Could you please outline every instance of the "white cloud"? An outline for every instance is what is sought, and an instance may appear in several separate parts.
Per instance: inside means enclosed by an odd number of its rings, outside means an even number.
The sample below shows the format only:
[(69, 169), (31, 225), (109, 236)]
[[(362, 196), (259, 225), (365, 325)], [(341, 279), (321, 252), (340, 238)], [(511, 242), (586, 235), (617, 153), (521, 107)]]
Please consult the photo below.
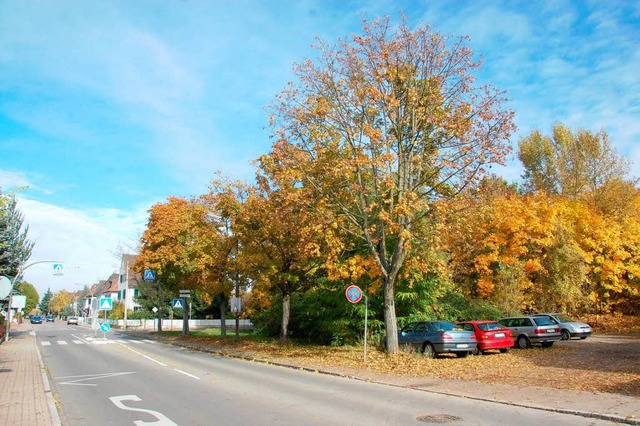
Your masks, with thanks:
[(24, 213), (25, 225), (29, 225), (28, 238), (36, 243), (29, 263), (41, 261), (63, 261), (65, 270), (64, 276), (52, 276), (52, 266), (47, 264), (37, 265), (25, 270), (25, 279), (34, 285), (41, 296), (49, 287), (54, 293), (62, 289), (72, 291), (82, 289), (74, 284), (90, 285), (102, 279), (106, 279), (120, 266), (119, 261), (113, 253), (119, 245), (126, 244), (132, 237), (141, 233), (146, 222), (146, 212), (142, 209), (129, 213), (114, 209), (87, 211), (70, 210), (24, 198), (18, 198), (18, 208)]
[(32, 186), (31, 182), (29, 180), (24, 173), (8, 171), (4, 170), (0, 170), (0, 189), (2, 189), (5, 194), (17, 187)]

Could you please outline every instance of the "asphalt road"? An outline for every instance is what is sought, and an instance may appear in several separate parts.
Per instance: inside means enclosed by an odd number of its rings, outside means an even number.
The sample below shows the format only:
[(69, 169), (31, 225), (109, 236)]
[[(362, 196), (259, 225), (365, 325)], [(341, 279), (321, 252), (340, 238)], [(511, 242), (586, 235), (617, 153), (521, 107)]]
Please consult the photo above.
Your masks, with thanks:
[(37, 340), (61, 413), (63, 424), (74, 425), (222, 425), (413, 425), (427, 424), (482, 425), (514, 424), (523, 425), (605, 425), (614, 423), (569, 415), (434, 394), (406, 388), (388, 386), (199, 353), (143, 339), (137, 340), (110, 330), (105, 339), (88, 328), (56, 322), (35, 327)]

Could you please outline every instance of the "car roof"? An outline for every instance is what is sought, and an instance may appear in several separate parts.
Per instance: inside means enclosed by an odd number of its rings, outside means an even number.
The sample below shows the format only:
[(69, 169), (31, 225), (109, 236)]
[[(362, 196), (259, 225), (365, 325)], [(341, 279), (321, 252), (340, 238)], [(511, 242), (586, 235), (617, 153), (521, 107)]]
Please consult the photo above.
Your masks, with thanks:
[(471, 320), (469, 321), (461, 321), (457, 323), (460, 324), (465, 323), (474, 324), (482, 324), (491, 323), (495, 323), (498, 321), (492, 320)]

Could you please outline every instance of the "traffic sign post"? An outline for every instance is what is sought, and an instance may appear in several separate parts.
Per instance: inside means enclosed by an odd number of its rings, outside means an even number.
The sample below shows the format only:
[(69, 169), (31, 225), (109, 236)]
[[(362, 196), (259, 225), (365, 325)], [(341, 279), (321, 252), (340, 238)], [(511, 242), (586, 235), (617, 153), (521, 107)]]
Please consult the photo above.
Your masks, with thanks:
[(103, 311), (112, 310), (113, 308), (113, 301), (111, 298), (101, 297), (100, 300), (99, 306), (99, 310), (105, 310)]
[(154, 282), (156, 278), (156, 275), (154, 271), (149, 269), (146, 269), (144, 272), (144, 281), (150, 282)]
[(64, 265), (61, 263), (54, 263), (53, 265), (53, 269), (52, 274), (58, 276), (64, 275)]
[(173, 310), (179, 309), (183, 309), (183, 320), (182, 335), (185, 336), (188, 334), (189, 328), (188, 322), (189, 318), (189, 310), (185, 308), (185, 298), (190, 298), (190, 290), (180, 290), (180, 298), (173, 298)]
[(364, 296), (365, 302), (365, 311), (364, 334), (364, 360), (366, 363), (367, 347), (367, 334), (368, 312), (368, 298), (357, 285), (352, 285), (347, 288), (345, 293), (348, 301), (353, 304), (358, 304)]
[(103, 339), (107, 340), (106, 339), (106, 333), (110, 330), (111, 326), (107, 321), (106, 314), (106, 310), (104, 311), (105, 313), (104, 322), (100, 324), (99, 328), (103, 333)]

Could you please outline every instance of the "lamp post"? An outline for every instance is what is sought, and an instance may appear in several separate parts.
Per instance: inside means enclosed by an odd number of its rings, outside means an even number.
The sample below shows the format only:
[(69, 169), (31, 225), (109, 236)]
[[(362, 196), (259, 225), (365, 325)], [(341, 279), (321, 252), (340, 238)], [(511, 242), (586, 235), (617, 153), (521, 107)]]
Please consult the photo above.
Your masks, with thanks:
[(9, 295), (9, 304), (8, 308), (6, 328), (5, 341), (8, 341), (10, 337), (10, 326), (12, 318), (11, 317), (11, 311), (13, 291), (16, 283), (19, 277), (21, 277), (25, 270), (33, 266), (40, 264), (49, 263), (49, 264), (56, 263), (63, 263), (60, 261), (47, 260), (43, 261), (39, 261), (33, 262), (29, 264), (22, 264), (18, 267), (18, 271), (11, 282), (11, 289)]
[(129, 262), (127, 259), (125, 266), (126, 270), (125, 273), (125, 277), (124, 282), (125, 280), (124, 301), (124, 318), (123, 329), (126, 330), (127, 326), (127, 316), (128, 296), (129, 298), (128, 292), (128, 288), (129, 266)]

